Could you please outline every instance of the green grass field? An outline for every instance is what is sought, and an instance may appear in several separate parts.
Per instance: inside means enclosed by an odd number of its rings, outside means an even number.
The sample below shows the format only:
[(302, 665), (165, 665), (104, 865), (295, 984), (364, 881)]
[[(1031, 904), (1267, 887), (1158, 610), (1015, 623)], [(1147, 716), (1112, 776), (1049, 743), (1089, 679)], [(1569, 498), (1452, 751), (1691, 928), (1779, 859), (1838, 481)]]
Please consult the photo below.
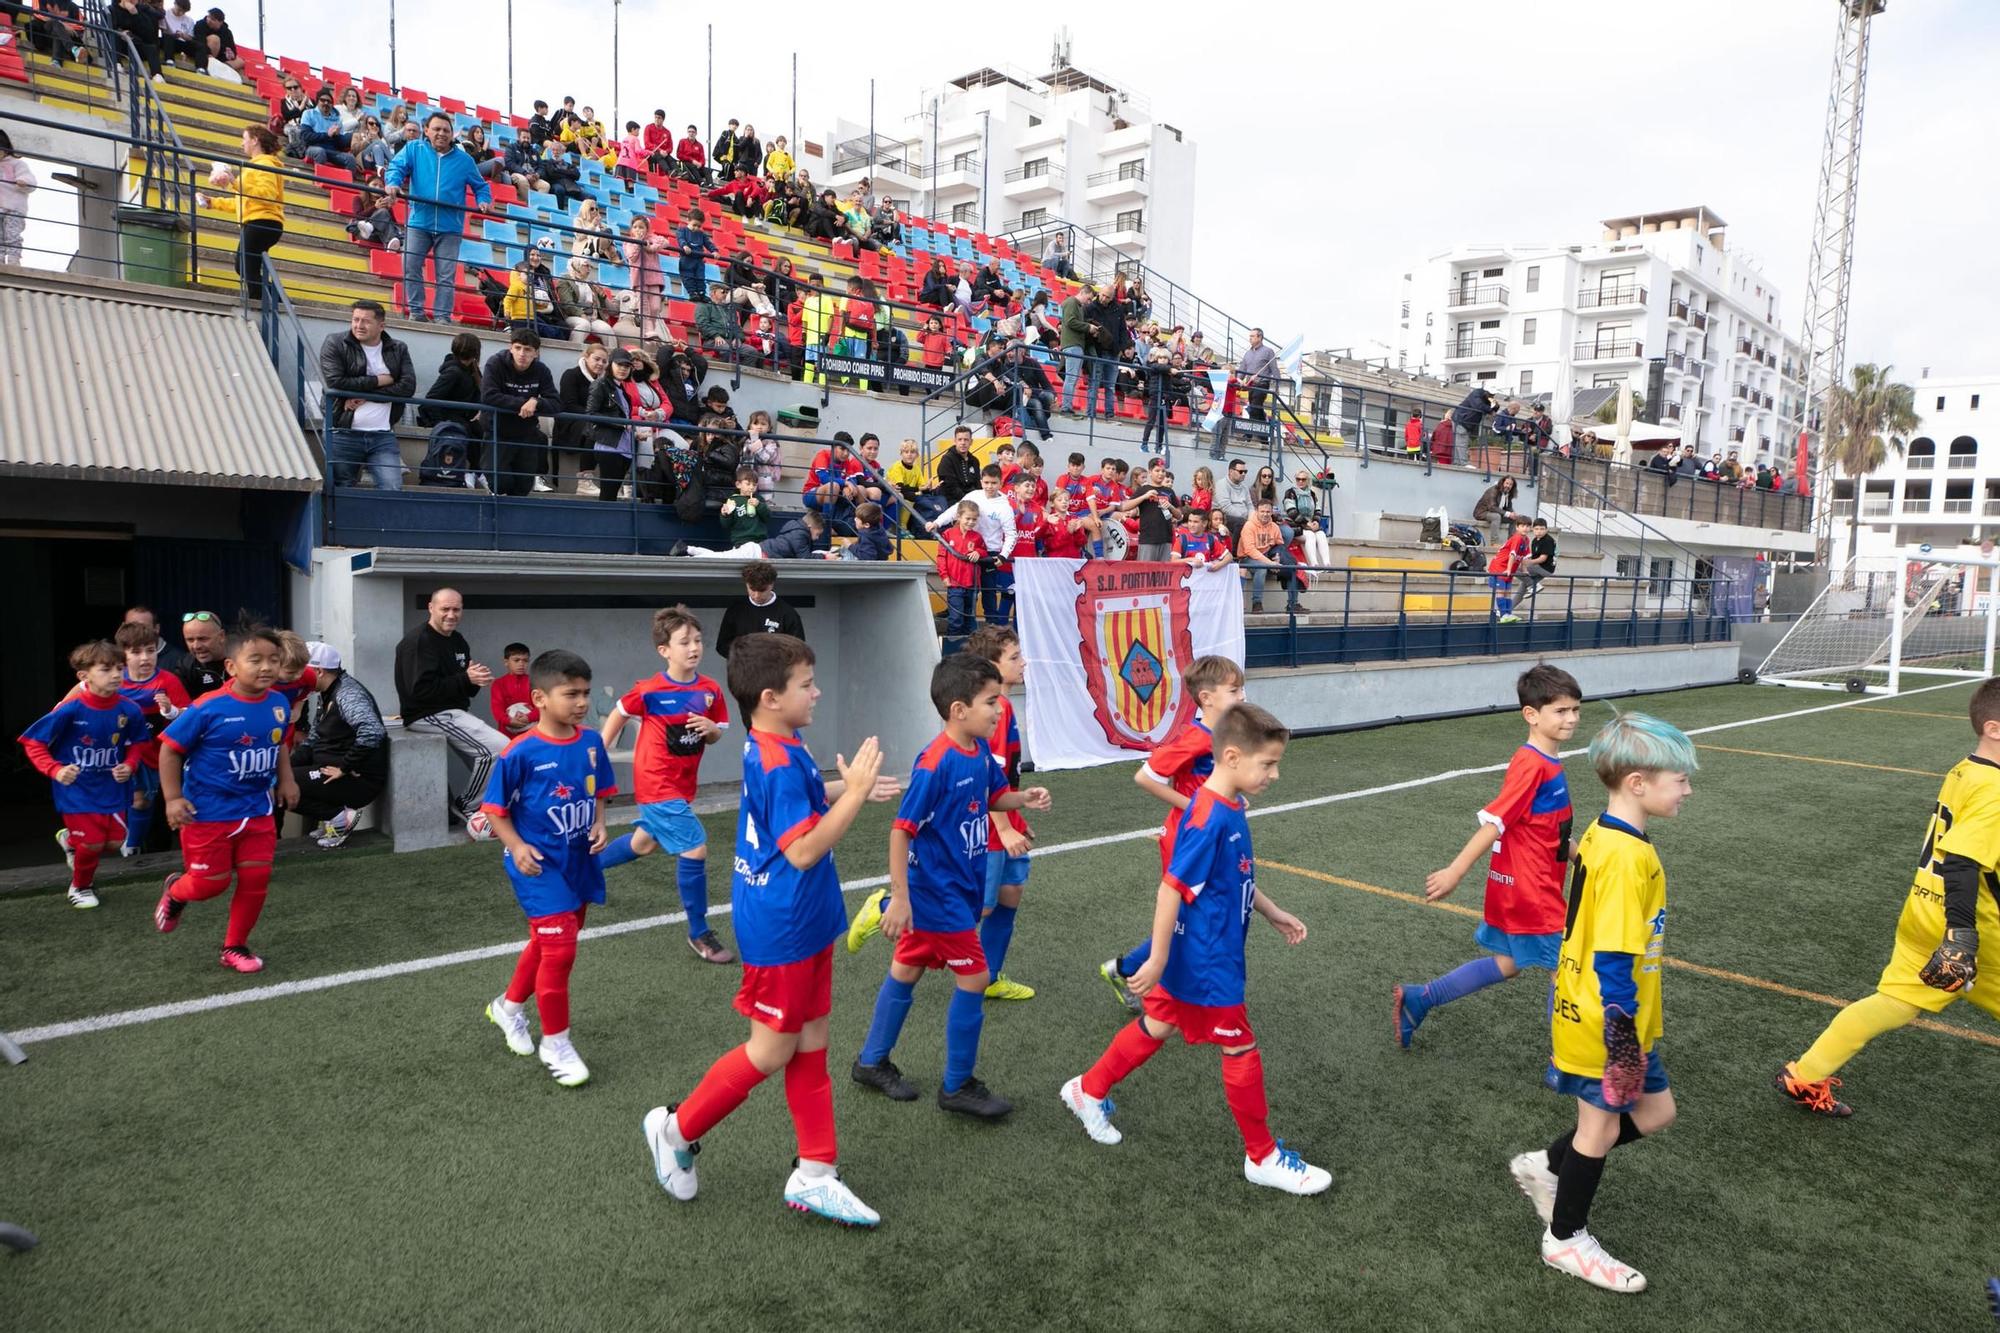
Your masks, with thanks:
[[(1682, 1117), (1665, 1136), (1614, 1153), (1591, 1223), (1613, 1252), (1647, 1272), (1652, 1290), (1624, 1301), (1543, 1268), (1536, 1219), (1505, 1171), (1509, 1155), (1553, 1138), (1574, 1111), (1539, 1085), (1548, 1047), (1540, 974), (1437, 1011), (1408, 1053), (1391, 1041), (1389, 985), (1433, 976), (1471, 956), (1477, 874), (1441, 909), (1414, 900), (1424, 875), (1458, 849), (1498, 775), (1476, 774), (1292, 810), (1286, 804), (1505, 761), (1522, 732), (1514, 716), (1423, 723), (1295, 743), (1254, 824), (1262, 887), (1312, 928), (1296, 949), (1259, 924), (1252, 932), (1250, 1010), (1265, 1053), (1275, 1131), (1336, 1174), (1328, 1195), (1297, 1200), (1246, 1186), (1213, 1050), (1171, 1047), (1117, 1091), (1122, 1146), (1094, 1146), (1055, 1097), (1124, 1020), (1094, 967), (1145, 930), (1158, 861), (1147, 836), (1069, 849), (1063, 844), (1152, 829), (1159, 814), (1122, 767), (1046, 776), (1055, 797), (1007, 971), (1041, 989), (1035, 1001), (989, 1009), (979, 1073), (1020, 1107), (1007, 1124), (968, 1124), (925, 1101), (893, 1105), (846, 1082), (887, 958), (881, 941), (837, 963), (832, 1055), (844, 1174), (886, 1220), (876, 1233), (851, 1232), (788, 1212), (778, 1200), (793, 1148), (781, 1088), (769, 1083), (704, 1143), (699, 1200), (677, 1205), (654, 1184), (638, 1125), (647, 1107), (679, 1097), (745, 1027), (729, 1005), (737, 970), (703, 966), (671, 923), (585, 940), (573, 981), (574, 1032), (594, 1079), (573, 1092), (506, 1052), (481, 1007), (506, 981), (509, 958), (439, 956), (517, 943), (521, 925), (492, 846), (396, 858), (354, 850), (282, 862), (256, 942), (271, 966), (250, 979), (217, 968), (222, 905), (195, 905), (173, 937), (150, 930), (157, 881), (113, 883), (97, 913), (75, 913), (49, 894), (0, 900), (0, 1018), (14, 1031), (427, 959), (434, 966), (32, 1042), (27, 1065), (0, 1069), (0, 1214), (40, 1232), (39, 1250), (0, 1261), (0, 1306), (11, 1329), (455, 1328), (1465, 1328), (1547, 1326), (1663, 1329), (1975, 1327), (1985, 1319), (1982, 1279), (2000, 1264), (1985, 1218), (2000, 1152), (1984, 1109), (2000, 1102), (2000, 1029), (1968, 1006), (1881, 1040), (1845, 1070), (1853, 1120), (1809, 1118), (1769, 1085), (1835, 1012), (1823, 998), (1865, 994), (1884, 962), (1939, 776), (1970, 747), (1965, 684), (1698, 735), (1703, 766), (1681, 818), (1655, 827), (1669, 882), (1668, 954), (1708, 970), (1668, 972), (1664, 1045)], [(1689, 729), (1851, 702), (1822, 692), (1727, 686), (1638, 703)], [(676, 910), (669, 866), (651, 859), (611, 874), (612, 903), (591, 924), (643, 921)], [(924, 982), (896, 1059), (928, 1094), (941, 1068), (946, 981)], [(889, 807), (871, 807), (838, 856), (849, 881), (884, 872)], [(1603, 808), (1593, 776), (1570, 761), (1580, 818)], [(729, 844), (733, 816), (708, 819), (712, 841)], [(1611, 713), (1590, 704), (1578, 744)]]

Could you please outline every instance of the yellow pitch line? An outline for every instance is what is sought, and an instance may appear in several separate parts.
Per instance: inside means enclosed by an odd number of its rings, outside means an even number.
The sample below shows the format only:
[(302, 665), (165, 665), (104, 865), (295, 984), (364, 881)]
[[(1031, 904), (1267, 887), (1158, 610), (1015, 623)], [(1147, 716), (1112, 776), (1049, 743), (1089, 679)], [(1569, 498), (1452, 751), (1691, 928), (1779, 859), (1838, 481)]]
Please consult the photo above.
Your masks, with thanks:
[[(1261, 858), (1256, 861), (1260, 867), (1280, 871), (1313, 880), (1470, 918), (1479, 918), (1483, 913), (1463, 905), (1449, 902), (1429, 902), (1419, 895)], [(1806, 1000), (1835, 1008), (1844, 1008), (1850, 1001), (1746, 974), (1666, 956), (1662, 961), (1668, 967), (1796, 999)], [(1909, 1025), (2000, 1049), (2000, 1036), (1942, 1023), (1933, 1019), (1918, 1018)]]
[(1963, 713), (1947, 713), (1901, 709), (1888, 707), (1856, 705), (1853, 710), (1896, 715), (1944, 719), (1964, 722), (1968, 720), (1967, 715)]
[(1945, 777), (1945, 773), (1874, 764), (1864, 762), (1704, 744), (1697, 744), (1696, 749), (1740, 755), (1846, 767), (1877, 771), (1932, 777)]

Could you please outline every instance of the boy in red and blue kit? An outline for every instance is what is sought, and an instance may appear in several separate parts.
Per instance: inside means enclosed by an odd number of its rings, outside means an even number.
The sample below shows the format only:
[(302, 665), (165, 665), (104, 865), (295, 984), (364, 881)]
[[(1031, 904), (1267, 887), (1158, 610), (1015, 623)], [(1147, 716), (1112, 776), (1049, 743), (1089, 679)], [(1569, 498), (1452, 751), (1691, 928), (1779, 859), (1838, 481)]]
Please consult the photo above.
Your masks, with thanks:
[(1149, 1060), (1177, 1030), (1186, 1043), (1221, 1046), (1224, 1095), (1244, 1141), (1243, 1172), (1248, 1182), (1299, 1195), (1320, 1194), (1332, 1184), (1330, 1172), (1307, 1163), (1270, 1133), (1261, 1054), (1245, 1008), (1247, 929), (1252, 914), (1262, 915), (1293, 945), (1304, 942), (1308, 929), (1257, 888), (1245, 797), (1259, 794), (1275, 781), (1289, 733), (1269, 712), (1248, 703), (1233, 706), (1215, 723), (1214, 770), (1179, 819), (1169, 868), (1158, 883), (1150, 957), (1131, 979), (1131, 991), (1143, 997), (1144, 1013), (1121, 1031), (1091, 1069), (1065, 1084), (1058, 1094), (1096, 1143), (1116, 1145), (1123, 1136), (1110, 1122), (1109, 1090)]
[(666, 670), (636, 684), (614, 707), (602, 726), (602, 741), (609, 750), (630, 718), (640, 718), (640, 732), (632, 755), (639, 828), (609, 843), (598, 860), (607, 871), (663, 848), (676, 859), (678, 892), (686, 915), (689, 948), (707, 963), (728, 964), (736, 955), (724, 947), (708, 922), (708, 874), (705, 830), (692, 808), (702, 757), (728, 726), (728, 710), (721, 685), (697, 670), (705, 649), (702, 627), (684, 605), (658, 610), (653, 617), (653, 638)]
[(949, 969), (958, 983), (948, 1011), (945, 1066), (937, 1097), (939, 1107), (985, 1120), (1010, 1114), (1014, 1104), (990, 1091), (974, 1072), (986, 990), (992, 979), (977, 926), (985, 891), (990, 811), (1048, 808), (1048, 793), (1040, 787), (1014, 792), (987, 744), (999, 715), (1001, 676), (995, 665), (968, 652), (943, 659), (934, 669), (929, 694), (946, 726), (917, 759), (889, 837), (890, 902), (882, 917), (882, 932), (896, 944), (893, 959), (877, 998), (870, 1030), (850, 1074), (854, 1081), (902, 1102), (919, 1096), (889, 1059), (911, 1007), (915, 985), (926, 970)]
[(1227, 554), (1227, 538), (1211, 532), (1210, 510), (1193, 508), (1187, 512), (1183, 527), (1176, 531), (1172, 547), (1173, 559), (1198, 567), (1205, 566), (1213, 561), (1218, 554)]
[(152, 735), (137, 751), (128, 790), (129, 804), (121, 855), (133, 855), (143, 848), (160, 807), (158, 768), (159, 735), (192, 702), (177, 676), (158, 667), (160, 636), (156, 627), (139, 621), (120, 626), (114, 640), (125, 658), (120, 693), (143, 711)]
[(1560, 752), (1577, 728), (1581, 706), (1581, 689), (1570, 672), (1542, 663), (1519, 676), (1516, 693), (1529, 736), (1511, 758), (1498, 795), (1477, 813), (1477, 828), (1453, 863), (1426, 878), (1426, 901), (1437, 902), (1449, 895), (1480, 857), (1491, 851), (1482, 922), (1475, 930), (1475, 941), (1490, 953), (1429, 982), (1392, 988), (1392, 1007), (1398, 1044), (1409, 1049), (1416, 1029), (1432, 1009), (1518, 975), (1523, 968), (1555, 969), (1565, 921), (1564, 879), (1568, 868), (1573, 811)]
[(788, 634), (747, 635), (732, 643), (728, 685), (750, 727), (743, 751), (743, 782), (732, 884), (732, 905), (744, 976), (734, 1007), (750, 1021), (749, 1039), (717, 1060), (682, 1102), (652, 1108), (642, 1126), (659, 1184), (676, 1200), (693, 1200), (698, 1188), (695, 1157), (701, 1138), (744, 1102), (757, 1085), (781, 1069), (797, 1142), (797, 1161), (782, 1194), (786, 1205), (849, 1225), (875, 1226), (881, 1219), (839, 1178), (831, 1083), (826, 1062), (834, 943), (847, 925), (832, 848), (849, 829), (864, 802), (894, 799), (900, 784), (880, 776), (881, 753), (875, 737), (861, 742), (851, 762), (836, 756), (840, 781), (827, 785), (799, 732), (811, 723), (818, 694), (811, 648)]
[[(1163, 875), (1170, 866), (1174, 839), (1180, 818), (1213, 771), (1213, 727), (1222, 714), (1243, 700), (1246, 676), (1238, 663), (1219, 655), (1206, 655), (1191, 662), (1183, 675), (1184, 690), (1196, 703), (1195, 716), (1157, 748), (1134, 775), (1139, 788), (1170, 806), (1160, 836), (1160, 864)], [(1150, 938), (1123, 955), (1102, 962), (1098, 972), (1130, 1012), (1140, 1013), (1141, 1005), (1125, 983), (1151, 956)]]
[(1515, 623), (1519, 618), (1513, 614), (1513, 594), (1514, 574), (1529, 553), (1528, 522), (1525, 518), (1517, 518), (1511, 535), (1495, 552), (1488, 565), (1490, 588), (1493, 594), (1493, 604), (1500, 623)]
[[(533, 702), (540, 714), (535, 728), (512, 741), (496, 761), (481, 807), (503, 845), (510, 883), (529, 925), (529, 937), (506, 990), (486, 1006), (486, 1015), (501, 1031), (508, 1049), (516, 1055), (536, 1054), (558, 1085), (576, 1088), (589, 1080), (589, 1070), (571, 1040), (568, 985), (588, 905), (607, 900), (598, 855), (606, 840), (604, 802), (615, 793), (616, 775), (601, 737), (583, 727), (590, 709), (591, 668), (579, 655), (555, 648), (536, 656), (529, 668)], [(538, 1047), (531, 1040), (524, 1006), (531, 993), (536, 999), (543, 1035)]]
[(72, 868), (68, 899), (72, 907), (86, 911), (100, 905), (94, 891), (94, 875), (103, 856), (123, 844), (127, 831), (125, 813), (129, 798), (126, 786), (151, 733), (141, 707), (121, 694), (124, 656), (112, 642), (96, 641), (78, 646), (68, 658), (80, 687), (22, 733), (19, 740), (32, 766), (51, 780), (55, 807), (64, 827), (56, 838)]
[(230, 684), (196, 699), (166, 730), (160, 753), (160, 781), (169, 827), (180, 832), (184, 873), (168, 875), (153, 918), (159, 932), (172, 933), (189, 903), (220, 896), (235, 881), (220, 958), (222, 967), (246, 974), (262, 971), (265, 962), (248, 948), (248, 939), (266, 902), (276, 841), (275, 808), (295, 804), (299, 794), (289, 761), (290, 704), (275, 690), (283, 660), (276, 632), (255, 625), (234, 630), (225, 640), (224, 661)]

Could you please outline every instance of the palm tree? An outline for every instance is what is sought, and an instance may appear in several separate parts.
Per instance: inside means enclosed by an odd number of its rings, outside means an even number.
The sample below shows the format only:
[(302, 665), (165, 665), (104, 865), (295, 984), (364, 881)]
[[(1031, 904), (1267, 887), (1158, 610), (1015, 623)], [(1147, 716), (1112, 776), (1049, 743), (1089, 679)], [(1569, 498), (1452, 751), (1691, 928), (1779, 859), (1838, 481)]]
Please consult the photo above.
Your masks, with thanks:
[(1828, 461), (1855, 484), (1854, 506), (1849, 515), (1848, 563), (1851, 569), (1856, 554), (1863, 479), (1884, 465), (1891, 452), (1902, 454), (1907, 437), (1919, 424), (1912, 387), (1892, 380), (1892, 366), (1861, 363), (1851, 367), (1851, 386), (1832, 385), (1827, 391), (1823, 408), (1824, 444)]

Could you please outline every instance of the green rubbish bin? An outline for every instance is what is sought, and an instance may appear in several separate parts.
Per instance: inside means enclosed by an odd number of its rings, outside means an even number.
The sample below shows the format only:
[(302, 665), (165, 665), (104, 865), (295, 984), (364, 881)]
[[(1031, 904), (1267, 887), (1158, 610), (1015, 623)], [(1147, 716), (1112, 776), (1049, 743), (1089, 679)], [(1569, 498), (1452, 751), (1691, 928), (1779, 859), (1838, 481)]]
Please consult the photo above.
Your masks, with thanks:
[(140, 205), (125, 205), (116, 209), (115, 216), (119, 228), (122, 275), (126, 280), (176, 288), (188, 286), (190, 250), (187, 223), (178, 214)]

